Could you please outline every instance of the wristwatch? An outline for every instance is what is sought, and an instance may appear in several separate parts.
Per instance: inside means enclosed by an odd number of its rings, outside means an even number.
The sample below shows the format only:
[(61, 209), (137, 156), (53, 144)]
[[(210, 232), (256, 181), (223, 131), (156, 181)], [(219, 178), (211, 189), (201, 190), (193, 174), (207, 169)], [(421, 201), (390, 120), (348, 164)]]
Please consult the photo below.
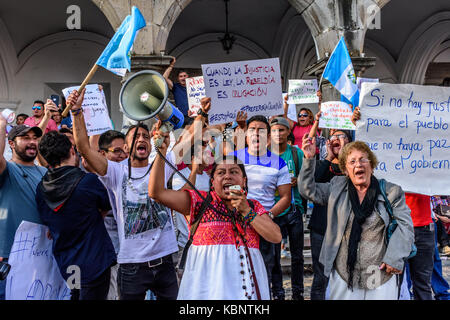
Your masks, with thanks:
[(274, 216), (272, 212), (270, 211), (269, 210), (268, 214), (271, 219), (274, 219)]
[(197, 112), (197, 114), (203, 116), (204, 118), (208, 118), (208, 114), (204, 112), (200, 107)]

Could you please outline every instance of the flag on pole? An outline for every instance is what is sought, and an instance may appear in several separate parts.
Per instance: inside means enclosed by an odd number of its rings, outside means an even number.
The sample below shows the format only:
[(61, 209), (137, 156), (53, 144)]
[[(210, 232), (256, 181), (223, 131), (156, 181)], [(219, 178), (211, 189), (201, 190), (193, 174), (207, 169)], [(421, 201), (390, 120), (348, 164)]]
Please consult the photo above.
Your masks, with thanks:
[(339, 42), (333, 52), (328, 61), (322, 76), (330, 82), (341, 94), (345, 100), (351, 103), (355, 108), (359, 103), (359, 93), (356, 81), (356, 78), (352, 62), (343, 37), (342, 36)]
[(146, 22), (143, 16), (137, 7), (133, 6), (132, 9), (132, 13), (126, 17), (117, 31), (97, 61), (96, 64), (120, 76), (124, 76), (127, 70), (130, 71), (131, 63), (130, 51), (138, 31), (146, 26)]

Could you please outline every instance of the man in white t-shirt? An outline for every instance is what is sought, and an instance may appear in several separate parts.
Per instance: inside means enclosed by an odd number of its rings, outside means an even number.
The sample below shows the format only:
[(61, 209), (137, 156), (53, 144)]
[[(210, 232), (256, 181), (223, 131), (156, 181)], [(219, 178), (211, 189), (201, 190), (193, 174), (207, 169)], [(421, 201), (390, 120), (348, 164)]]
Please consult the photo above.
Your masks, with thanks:
[[(144, 300), (147, 290), (151, 290), (156, 296), (158, 300), (176, 299), (178, 291), (178, 284), (171, 254), (178, 250), (170, 210), (148, 197), (148, 182), (151, 166), (148, 159), (151, 151), (151, 135), (146, 125), (130, 126), (125, 137), (124, 151), (129, 153), (131, 165), (131, 176), (129, 172), (129, 165), (125, 163), (117, 163), (106, 159), (101, 154), (90, 148), (81, 106), (84, 98), (84, 90), (80, 96), (75, 89), (67, 99), (67, 104), (72, 103), (73, 126), (77, 148), (93, 170), (98, 174), (99, 178), (108, 190), (114, 194), (115, 204), (114, 216), (117, 222), (120, 247), (117, 259), (119, 265), (118, 279), (120, 296), (120, 300)], [(168, 167), (166, 171), (166, 182), (173, 171)], [(132, 149), (133, 136), (136, 132), (136, 140)]]

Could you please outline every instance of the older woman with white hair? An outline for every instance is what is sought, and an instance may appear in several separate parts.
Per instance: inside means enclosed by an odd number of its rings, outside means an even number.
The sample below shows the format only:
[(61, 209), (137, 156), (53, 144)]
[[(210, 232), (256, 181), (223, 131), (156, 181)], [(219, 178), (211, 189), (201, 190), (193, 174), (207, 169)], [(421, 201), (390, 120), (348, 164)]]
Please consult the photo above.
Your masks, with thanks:
[(414, 239), (413, 226), (410, 211), (405, 202), (405, 196), (400, 186), (387, 182), (385, 191), (392, 208), (393, 215), (398, 225), (387, 244), (386, 234), (390, 219), (384, 198), (381, 193), (379, 181), (373, 174), (377, 164), (377, 159), (365, 142), (357, 141), (345, 145), (339, 157), (339, 167), (346, 176), (336, 176), (328, 183), (316, 183), (314, 179), (315, 163), (315, 141), (305, 136), (303, 142), (303, 149), (305, 157), (298, 181), (299, 190), (302, 195), (315, 203), (322, 204), (328, 203), (327, 216), (327, 227), (320, 255), (320, 261), (324, 266), (324, 275), (329, 277), (328, 292), (328, 300), (398, 300), (400, 276), (404, 268), (404, 261), (410, 254)]

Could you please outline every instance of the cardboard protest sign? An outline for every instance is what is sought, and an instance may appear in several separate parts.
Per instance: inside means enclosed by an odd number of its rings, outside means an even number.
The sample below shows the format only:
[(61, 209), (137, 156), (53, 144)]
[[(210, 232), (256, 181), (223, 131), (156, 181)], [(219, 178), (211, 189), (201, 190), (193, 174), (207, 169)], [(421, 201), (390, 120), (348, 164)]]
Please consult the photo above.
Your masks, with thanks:
[(319, 99), (317, 95), (318, 88), (317, 79), (312, 79), (310, 80), (289, 80), (289, 87), (288, 91), (289, 97), (288, 103), (296, 104), (318, 103)]
[(283, 114), (283, 107), (280, 70), (279, 62), (279, 58), (266, 59), (202, 65), (206, 95), (211, 98), (211, 109), (209, 112), (209, 122), (211, 125), (231, 122), (235, 121), (238, 110), (247, 112), (249, 118), (255, 115), (262, 115), (269, 116)]
[(379, 164), (375, 172), (376, 178), (383, 178), (399, 185), (406, 191), (428, 195), (442, 195), (450, 194), (450, 132), (449, 128), (450, 116), (450, 88), (433, 86), (423, 86), (407, 84), (383, 84), (363, 83), (362, 87), (360, 104), (361, 112), (361, 120), (357, 122), (356, 139), (366, 142), (377, 156)]
[[(109, 130), (112, 129), (112, 124), (109, 115), (103, 90), (99, 90), (99, 85), (96, 84), (86, 85), (86, 90), (83, 103), (82, 105), (88, 136), (97, 135)], [(66, 99), (73, 90), (77, 90), (79, 86), (62, 89), (62, 91)]]
[(319, 128), (329, 128), (345, 130), (355, 130), (355, 126), (351, 121), (352, 116), (353, 112), (351, 108), (347, 103), (340, 101), (331, 101), (327, 102), (322, 102), (321, 107), (322, 114), (319, 121)]
[(46, 235), (48, 228), (42, 225), (24, 221), (22, 221), (15, 234), (14, 242), (12, 247), (8, 262), (11, 266), (10, 274), (8, 274), (6, 286), (6, 300), (70, 300), (70, 290), (60, 273), (59, 269), (52, 253), (52, 240), (49, 240)]
[(198, 77), (186, 78), (187, 95), (188, 97), (189, 110), (191, 111), (191, 117), (196, 117), (198, 111), (201, 107), (200, 100), (206, 96), (203, 75)]

